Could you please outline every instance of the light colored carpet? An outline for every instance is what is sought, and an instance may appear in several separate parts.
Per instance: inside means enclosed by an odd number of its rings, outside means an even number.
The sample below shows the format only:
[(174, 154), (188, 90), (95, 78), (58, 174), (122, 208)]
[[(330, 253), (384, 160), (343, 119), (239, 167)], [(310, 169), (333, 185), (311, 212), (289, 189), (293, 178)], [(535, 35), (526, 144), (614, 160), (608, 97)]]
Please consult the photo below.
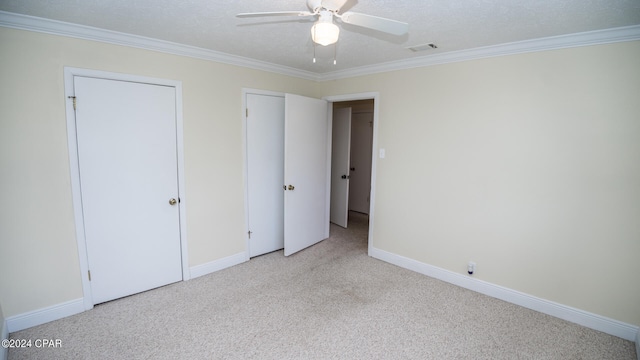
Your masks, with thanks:
[(246, 263), (186, 282), (179, 283), (96, 306), (93, 310), (12, 334), (13, 339), (62, 339), (62, 349), (10, 349), (9, 360), (28, 359), (599, 359), (636, 359), (634, 343), (476, 293), (367, 257), (366, 217), (352, 212), (349, 231), (332, 225), (330, 239), (287, 258), (280, 251), (255, 258)]

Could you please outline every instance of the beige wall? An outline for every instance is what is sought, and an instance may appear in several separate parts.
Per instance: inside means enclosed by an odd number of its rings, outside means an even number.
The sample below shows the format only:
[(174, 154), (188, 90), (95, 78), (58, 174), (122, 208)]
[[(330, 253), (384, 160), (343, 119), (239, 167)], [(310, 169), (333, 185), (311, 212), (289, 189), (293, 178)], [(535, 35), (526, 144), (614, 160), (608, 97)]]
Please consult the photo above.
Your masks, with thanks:
[(500, 57), (374, 75), (322, 83), (324, 95), (379, 91), (379, 147), (386, 149), (386, 159), (378, 159), (374, 247), (463, 274), (470, 259), (476, 262), (478, 279), (632, 324), (640, 325), (640, 286), (637, 263), (640, 252), (640, 60), (640, 41)]
[(63, 65), (183, 81), (189, 267), (202, 264), (244, 251), (241, 127), (241, 87), (247, 87), (317, 96), (376, 91), (380, 93), (379, 145), (387, 150), (387, 158), (378, 161), (374, 247), (463, 274), (470, 259), (478, 263), (476, 278), (636, 325), (640, 325), (640, 290), (635, 263), (640, 252), (640, 72), (640, 41), (493, 58), (319, 83), (206, 61), (74, 39), (0, 28), (0, 169), (0, 195), (5, 205), (0, 210), (0, 303), (7, 317), (82, 297), (71, 197), (63, 88)]
[[(5, 319), (1, 304), (0, 305), (0, 336), (5, 334), (2, 332), (4, 329), (5, 323)], [(1, 337), (0, 340), (2, 340)]]
[(245, 87), (289, 92), (313, 96), (316, 85), (310, 81), (206, 61), (136, 49), (31, 32), (0, 28), (0, 147), (0, 196), (4, 204), (0, 209), (0, 302), (7, 317), (82, 297), (82, 291), (72, 206), (66, 128), (63, 67), (67, 66), (179, 80), (183, 83), (183, 103), (189, 266), (194, 266), (236, 254), (245, 250), (242, 174), (241, 88)]

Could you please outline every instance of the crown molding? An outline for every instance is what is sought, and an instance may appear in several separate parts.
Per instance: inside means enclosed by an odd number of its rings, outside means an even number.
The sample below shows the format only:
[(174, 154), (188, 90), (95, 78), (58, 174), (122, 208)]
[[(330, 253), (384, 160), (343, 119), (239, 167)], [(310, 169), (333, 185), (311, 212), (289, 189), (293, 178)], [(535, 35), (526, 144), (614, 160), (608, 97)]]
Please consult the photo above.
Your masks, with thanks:
[(248, 58), (196, 47), (161, 40), (48, 19), (0, 11), (0, 26), (45, 33), (132, 47), (201, 59), (233, 65), (316, 81), (328, 81), (392, 71), (508, 55), (619, 42), (640, 40), (640, 25), (615, 28), (542, 38), (430, 55), (320, 74)]
[(182, 44), (135, 35), (54, 20), (8, 12), (0, 11), (0, 26), (11, 28), (38, 32), (106, 43), (131, 47), (206, 60), (244, 67), (311, 80), (319, 80), (318, 74), (262, 61)]
[(629, 41), (640, 40), (640, 25), (631, 26), (584, 32), (529, 40), (443, 53), (384, 63), (322, 74), (321, 81), (333, 80), (399, 70), (437, 65), (485, 58), (568, 48), (602, 44)]

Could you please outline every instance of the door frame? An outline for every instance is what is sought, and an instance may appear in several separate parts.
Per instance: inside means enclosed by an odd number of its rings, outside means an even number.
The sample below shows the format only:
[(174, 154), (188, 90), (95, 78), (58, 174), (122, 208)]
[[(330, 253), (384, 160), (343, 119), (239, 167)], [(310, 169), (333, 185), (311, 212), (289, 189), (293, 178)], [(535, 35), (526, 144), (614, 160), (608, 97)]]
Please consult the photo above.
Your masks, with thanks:
[(369, 218), (368, 241), (368, 255), (371, 256), (373, 247), (373, 236), (375, 208), (376, 178), (377, 159), (376, 155), (378, 146), (379, 92), (366, 92), (365, 93), (361, 93), (327, 96), (323, 97), (324, 100), (328, 101), (329, 111), (329, 119), (333, 120), (333, 102), (340, 102), (362, 100), (374, 100), (373, 119), (373, 134), (371, 154), (372, 159), (371, 170), (371, 188), (370, 195)]
[(190, 280), (190, 274), (188, 263), (186, 228), (186, 201), (184, 159), (182, 88), (182, 82), (180, 81), (109, 72), (71, 67), (64, 67), (64, 88), (68, 147), (69, 155), (70, 175), (75, 227), (80, 269), (80, 276), (82, 284), (84, 310), (91, 310), (94, 305), (90, 282), (88, 278), (89, 267), (84, 224), (77, 143), (76, 124), (76, 119), (74, 107), (74, 77), (78, 76), (120, 81), (125, 81), (156, 85), (174, 87), (176, 96), (176, 136), (178, 189), (179, 203), (179, 218), (182, 270), (182, 281)]

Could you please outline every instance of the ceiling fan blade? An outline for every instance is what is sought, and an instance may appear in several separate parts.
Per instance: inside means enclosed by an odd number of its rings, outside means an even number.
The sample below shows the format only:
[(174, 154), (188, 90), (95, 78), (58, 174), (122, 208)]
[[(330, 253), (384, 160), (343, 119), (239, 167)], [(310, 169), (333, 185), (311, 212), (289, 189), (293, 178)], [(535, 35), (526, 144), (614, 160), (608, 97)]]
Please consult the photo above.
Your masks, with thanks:
[(245, 13), (241, 13), (236, 15), (236, 17), (241, 18), (258, 17), (281, 16), (299, 16), (303, 17), (316, 15), (308, 11), (281, 11), (279, 12), (267, 12)]
[(339, 17), (345, 23), (372, 29), (395, 35), (402, 35), (408, 32), (409, 24), (385, 18), (353, 12), (346, 12)]
[(322, 5), (325, 9), (335, 11), (339, 11), (344, 5), (348, 0), (322, 0)]

